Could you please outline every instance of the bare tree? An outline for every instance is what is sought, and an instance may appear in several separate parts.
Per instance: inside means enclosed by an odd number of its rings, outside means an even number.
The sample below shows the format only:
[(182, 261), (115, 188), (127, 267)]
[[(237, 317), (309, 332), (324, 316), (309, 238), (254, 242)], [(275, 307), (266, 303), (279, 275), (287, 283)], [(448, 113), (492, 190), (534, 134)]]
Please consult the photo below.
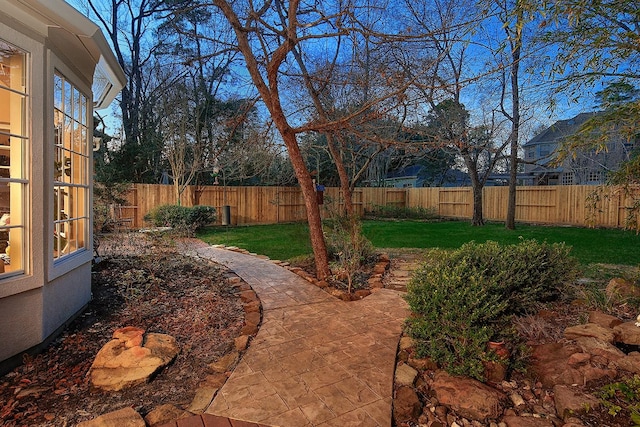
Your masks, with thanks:
[[(345, 196), (349, 198), (350, 180), (343, 163), (336, 140), (343, 131), (351, 131), (361, 124), (396, 110), (408, 85), (405, 76), (398, 74), (384, 78), (385, 87), (379, 85), (380, 92), (365, 103), (350, 109), (341, 109), (347, 114), (337, 114), (335, 108), (339, 103), (327, 101), (329, 85), (336, 84), (335, 65), (344, 53), (340, 48), (349, 34), (371, 31), (358, 18), (370, 5), (353, 1), (306, 2), (301, 0), (275, 0), (257, 4), (253, 2), (232, 3), (225, 0), (213, 0), (215, 4), (230, 24), (236, 35), (237, 47), (244, 58), (247, 70), (285, 145), (304, 197), (318, 277), (323, 278), (329, 276), (328, 258), (313, 181), (299, 144), (298, 136), (312, 132), (321, 133), (327, 136), (328, 146), (336, 165)], [(291, 103), (282, 87), (286, 84), (294, 85), (296, 81), (301, 82), (305, 90), (305, 97), (299, 104)], [(311, 59), (319, 49), (330, 53), (330, 60), (321, 65)]]

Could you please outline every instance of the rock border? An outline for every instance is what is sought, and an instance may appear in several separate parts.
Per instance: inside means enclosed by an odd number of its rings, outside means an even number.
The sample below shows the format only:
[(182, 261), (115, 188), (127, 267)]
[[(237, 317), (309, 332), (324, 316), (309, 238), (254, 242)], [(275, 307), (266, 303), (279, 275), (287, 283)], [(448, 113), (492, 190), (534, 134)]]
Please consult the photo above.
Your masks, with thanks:
[(183, 409), (171, 403), (166, 403), (154, 408), (143, 417), (136, 411), (130, 407), (103, 414), (93, 419), (78, 424), (78, 427), (98, 427), (111, 426), (115, 427), (126, 426), (155, 427), (180, 419), (204, 413), (235, 368), (248, 348), (252, 340), (258, 332), (262, 319), (262, 305), (257, 295), (250, 285), (227, 267), (221, 266), (227, 270), (224, 274), (227, 286), (234, 288), (242, 302), (244, 314), (244, 325), (239, 336), (234, 339), (234, 349), (208, 365), (211, 373), (204, 378), (197, 389), (194, 397), (187, 408)]

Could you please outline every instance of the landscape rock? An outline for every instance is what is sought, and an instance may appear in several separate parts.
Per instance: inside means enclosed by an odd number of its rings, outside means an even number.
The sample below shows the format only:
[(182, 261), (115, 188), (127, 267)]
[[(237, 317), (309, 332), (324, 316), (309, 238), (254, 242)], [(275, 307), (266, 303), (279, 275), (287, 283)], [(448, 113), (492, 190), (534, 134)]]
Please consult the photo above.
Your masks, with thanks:
[(615, 333), (615, 341), (621, 343), (629, 345), (640, 345), (640, 327), (636, 326), (634, 321), (629, 321), (616, 326), (613, 330)]
[(593, 337), (605, 342), (613, 343), (615, 335), (612, 329), (604, 327), (594, 323), (589, 323), (585, 324), (572, 326), (565, 329), (564, 334), (564, 338), (572, 340), (581, 337)]
[(536, 374), (543, 386), (548, 388), (552, 387), (556, 384), (568, 384), (583, 383), (583, 375), (576, 369), (569, 366), (568, 361), (571, 355), (581, 351), (576, 345), (565, 345), (561, 343), (551, 343), (534, 346), (532, 350), (531, 367), (532, 371)]
[(431, 387), (440, 403), (448, 406), (464, 417), (479, 421), (483, 421), (487, 419), (497, 419), (502, 413), (503, 405), (506, 399), (505, 394), (476, 380), (466, 377), (455, 377), (450, 375), (443, 371), (436, 371), (434, 382)]
[(116, 391), (148, 381), (158, 371), (173, 361), (180, 351), (174, 338), (168, 335), (152, 333), (145, 334), (143, 346), (134, 344), (142, 341), (139, 337), (139, 328), (122, 328), (127, 330), (119, 330), (114, 333), (114, 338), (102, 347), (96, 356), (90, 370), (91, 384), (98, 389)]
[(554, 423), (549, 420), (541, 418), (528, 417), (516, 416), (505, 416), (502, 421), (506, 424), (507, 427), (554, 427)]
[(606, 288), (605, 292), (608, 297), (635, 298), (640, 298), (640, 287), (636, 286), (632, 282), (625, 279), (618, 278), (611, 279)]
[(239, 358), (239, 352), (233, 351), (223, 356), (215, 362), (208, 365), (210, 369), (214, 372), (218, 373), (222, 373), (226, 372), (230, 370), (234, 367), (237, 362)]
[(574, 387), (566, 385), (556, 385), (553, 389), (557, 415), (562, 419), (566, 419), (578, 413), (583, 413), (589, 409), (594, 409), (600, 406), (600, 401), (595, 397), (585, 393)]
[(247, 348), (249, 340), (249, 336), (247, 335), (242, 335), (240, 336), (235, 338), (234, 341), (235, 350), (240, 352), (243, 351)]
[(150, 411), (144, 418), (145, 421), (149, 427), (156, 427), (171, 421), (191, 416), (192, 414), (171, 404), (164, 404), (157, 407)]
[(253, 302), (258, 301), (258, 299), (254, 291), (252, 290), (245, 290), (240, 293), (240, 296), (243, 303), (249, 303)]
[(603, 327), (608, 328), (612, 328), (622, 323), (620, 319), (614, 316), (606, 314), (596, 310), (597, 311), (591, 311), (589, 314), (588, 322), (591, 323), (597, 324)]
[(371, 294), (371, 291), (367, 289), (362, 289), (355, 291), (354, 294), (357, 298), (361, 299)]
[(637, 374), (640, 374), (640, 352), (632, 352), (627, 355), (621, 358), (617, 359), (614, 363), (618, 368), (627, 371)]
[(209, 406), (213, 400), (219, 388), (208, 386), (204, 386), (198, 388), (194, 397), (190, 405), (187, 409), (190, 412), (196, 414), (200, 414), (204, 412)]
[(141, 415), (132, 408), (128, 407), (102, 415), (92, 420), (78, 423), (77, 427), (146, 427), (145, 422)]
[(418, 374), (418, 371), (407, 364), (401, 363), (396, 368), (395, 379), (395, 383), (399, 385), (406, 386), (412, 386)]
[(393, 404), (393, 415), (397, 425), (400, 425), (401, 422), (419, 417), (422, 411), (422, 404), (417, 394), (412, 387), (402, 386), (396, 390), (395, 397)]
[(580, 337), (575, 340), (577, 345), (581, 348), (582, 351), (593, 356), (600, 356), (604, 357), (608, 360), (616, 360), (626, 355), (623, 352), (612, 344), (607, 342), (602, 341), (592, 337)]
[(399, 349), (402, 350), (407, 350), (415, 346), (415, 342), (412, 337), (407, 336), (403, 336), (400, 340), (399, 345)]

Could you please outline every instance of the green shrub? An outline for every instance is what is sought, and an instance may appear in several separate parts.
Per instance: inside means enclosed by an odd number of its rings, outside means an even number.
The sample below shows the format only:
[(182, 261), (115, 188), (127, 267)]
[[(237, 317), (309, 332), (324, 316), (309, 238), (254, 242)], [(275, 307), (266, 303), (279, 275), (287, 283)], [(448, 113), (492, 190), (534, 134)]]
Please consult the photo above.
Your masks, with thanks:
[(176, 234), (191, 236), (200, 228), (210, 224), (216, 220), (216, 212), (215, 208), (208, 206), (200, 206), (190, 207), (175, 205), (162, 205), (156, 207), (146, 214), (144, 219), (151, 222), (154, 226), (161, 227), (171, 227)]
[(409, 219), (434, 219), (438, 218), (437, 212), (433, 208), (415, 207), (409, 207), (389, 204), (387, 205), (373, 205), (369, 210), (368, 208), (365, 215), (378, 218)]
[(563, 283), (576, 277), (577, 262), (569, 256), (569, 248), (558, 244), (551, 245), (530, 240), (515, 245), (501, 246), (494, 242), (479, 244), (471, 242), (452, 252), (433, 250), (429, 252), (428, 261), (415, 272), (408, 286), (407, 300), (413, 315), (407, 320), (408, 333), (416, 340), (418, 352), (421, 356), (428, 356), (449, 372), (458, 375), (466, 375), (481, 380), (485, 379), (483, 362), (495, 358), (495, 354), (487, 354), (487, 341), (514, 340), (515, 334), (511, 319), (513, 315), (527, 312), (540, 302), (558, 298)]

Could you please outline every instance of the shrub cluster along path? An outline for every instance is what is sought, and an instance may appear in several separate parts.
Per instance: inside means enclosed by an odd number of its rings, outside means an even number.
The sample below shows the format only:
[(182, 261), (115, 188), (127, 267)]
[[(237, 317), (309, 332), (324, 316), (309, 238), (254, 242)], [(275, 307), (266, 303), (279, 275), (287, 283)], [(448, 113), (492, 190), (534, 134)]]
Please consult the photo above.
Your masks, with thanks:
[(263, 310), (260, 330), (231, 376), (217, 394), (207, 413), (256, 423), (286, 427), (321, 426), (380, 426), (387, 427), (391, 425), (393, 382), (396, 352), (403, 321), (409, 313), (401, 293), (387, 289), (382, 289), (359, 301), (344, 303), (271, 261), (254, 256), (214, 247), (195, 247), (196, 254), (227, 266), (250, 285), (260, 298)]

